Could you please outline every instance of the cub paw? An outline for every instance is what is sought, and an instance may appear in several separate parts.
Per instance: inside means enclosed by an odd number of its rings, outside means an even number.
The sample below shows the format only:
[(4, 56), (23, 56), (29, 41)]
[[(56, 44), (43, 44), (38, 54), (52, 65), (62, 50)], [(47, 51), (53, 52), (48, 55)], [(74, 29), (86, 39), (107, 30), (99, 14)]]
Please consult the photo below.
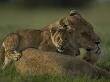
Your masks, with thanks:
[(13, 56), (13, 60), (18, 61), (21, 57), (21, 53), (14, 51), (15, 53)]

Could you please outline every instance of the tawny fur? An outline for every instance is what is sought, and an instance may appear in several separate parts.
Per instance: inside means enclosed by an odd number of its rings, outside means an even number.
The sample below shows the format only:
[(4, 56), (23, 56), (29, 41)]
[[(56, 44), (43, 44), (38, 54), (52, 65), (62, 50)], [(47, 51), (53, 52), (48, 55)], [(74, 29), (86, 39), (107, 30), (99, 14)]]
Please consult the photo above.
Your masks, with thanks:
[[(18, 60), (21, 56), (22, 55), (16, 55), (18, 54), (23, 50), (27, 48), (34, 48), (46, 51), (56, 51), (56, 48), (52, 42), (50, 36), (49, 31), (46, 30), (46, 31), (37, 30), (33, 29), (25, 29), (27, 30), (23, 30), (8, 34), (5, 39), (4, 39), (2, 44), (1, 47), (0, 52), (1, 60), (4, 61), (3, 70), (7, 65), (9, 63), (6, 63), (8, 58), (10, 61), (10, 58), (14, 60)], [(5, 60), (4, 58), (6, 58), (6, 62)]]
[(33, 75), (48, 74), (54, 74), (69, 75), (75, 75), (86, 74), (92, 76), (103, 77), (101, 76), (105, 77), (109, 77), (108, 78), (110, 77), (110, 73), (109, 73), (106, 71), (102, 69), (92, 65), (87, 62), (76, 57), (73, 57), (68, 55), (64, 55), (53, 52), (45, 52), (38, 50), (30, 48), (28, 49), (27, 49), (22, 52), (22, 56), (15, 64), (16, 70), (23, 75)]
[[(92, 25), (87, 22), (84, 18), (82, 18), (80, 14), (76, 12), (75, 11), (75, 15), (73, 11), (73, 15), (71, 12), (70, 15), (62, 18), (56, 22), (51, 24), (47, 26), (41, 30), (30, 29), (18, 31), (13, 33), (11, 33), (7, 36), (6, 37), (3, 41), (2, 45), (1, 46), (3, 51), (0, 51), (4, 53), (0, 53), (2, 56), (6, 51), (10, 52), (13, 54), (8, 54), (8, 57), (13, 55), (14, 58), (12, 59), (17, 60), (22, 56), (14, 54), (13, 53), (15, 52), (19, 53), (18, 54), (23, 50), (27, 48), (34, 48), (46, 51), (55, 51), (55, 53), (57, 49), (55, 48), (59, 47), (62, 48), (62, 46), (64, 50), (59, 50), (61, 53), (66, 55), (66, 54), (74, 56), (79, 55), (80, 55), (79, 51), (79, 47), (80, 48), (88, 49), (89, 48), (93, 50), (93, 51), (97, 51), (97, 47), (98, 49), (99, 47), (95, 42), (101, 41), (100, 40), (100, 39), (96, 33), (94, 31)], [(93, 55), (88, 52), (87, 55), (87, 57), (89, 57), (89, 61), (91, 61), (90, 63), (96, 62), (93, 58), (92, 56)], [(95, 60), (96, 59), (97, 61), (97, 54), (99, 55), (97, 52)], [(88, 58), (84, 58), (86, 60), (88, 61)], [(100, 50), (99, 48), (98, 51), (99, 49), (98, 53)]]

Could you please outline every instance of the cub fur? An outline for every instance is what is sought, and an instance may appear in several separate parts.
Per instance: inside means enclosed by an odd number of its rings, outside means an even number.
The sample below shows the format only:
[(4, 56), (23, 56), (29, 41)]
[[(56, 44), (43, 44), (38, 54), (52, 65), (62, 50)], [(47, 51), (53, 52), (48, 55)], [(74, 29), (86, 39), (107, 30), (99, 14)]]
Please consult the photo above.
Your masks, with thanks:
[(8, 65), (6, 64), (10, 63), (10, 59), (17, 60), (21, 57), (20, 52), (25, 49), (28, 48), (34, 48), (39, 49), (45, 51), (53, 51), (64, 52), (60, 49), (62, 49), (62, 47), (64, 47), (68, 46), (69, 42), (68, 36), (69, 38), (68, 31), (67, 32), (66, 28), (62, 28), (64, 29), (60, 29), (56, 31), (45, 29), (41, 30), (29, 29), (23, 30), (8, 34), (8, 36), (6, 36), (6, 37), (3, 41), (1, 48), (1, 56), (6, 53), (10, 53), (7, 55), (5, 55), (4, 63), (3, 68), (3, 69)]

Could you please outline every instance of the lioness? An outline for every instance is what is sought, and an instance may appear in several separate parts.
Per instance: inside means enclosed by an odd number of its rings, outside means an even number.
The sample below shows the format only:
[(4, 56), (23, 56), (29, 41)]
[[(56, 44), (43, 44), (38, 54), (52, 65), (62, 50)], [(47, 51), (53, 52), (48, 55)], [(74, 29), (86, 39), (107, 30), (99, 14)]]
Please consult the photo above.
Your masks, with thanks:
[[(8, 34), (8, 36), (6, 36), (5, 40), (4, 38), (0, 51), (2, 56), (3, 55), (6, 53), (10, 53), (7, 55), (5, 55), (5, 60), (3, 60), (4, 62), (3, 70), (6, 66), (7, 66), (8, 62), (9, 64), (11, 59), (17, 60), (21, 57), (20, 52), (25, 49), (28, 48), (34, 48), (46, 51), (54, 51), (63, 52), (59, 49), (63, 46), (67, 46), (68, 42), (69, 44), (69, 39), (68, 37), (70, 36), (67, 30), (66, 31), (66, 27), (62, 29), (59, 28), (57, 31), (53, 32), (51, 29), (47, 30), (49, 29), (38, 30), (32, 29), (28, 29), (20, 31), (19, 31), (12, 33)], [(2, 61), (3, 58), (1, 58)]]
[(51, 52), (43, 51), (31, 48), (29, 48), (23, 51), (22, 52), (22, 57), (17, 61), (15, 63), (16, 70), (23, 75), (33, 75), (46, 74), (44, 73), (49, 74), (56, 74), (71, 75), (76, 75), (85, 74), (96, 77), (106, 77), (110, 78), (110, 73), (109, 73), (106, 71), (102, 69), (92, 65), (89, 63), (76, 57), (71, 57), (73, 56), (59, 54), (55, 52)]
[[(67, 29), (69, 32), (71, 39), (70, 37), (72, 48), (74, 49), (68, 49), (71, 47), (69, 45), (67, 49), (67, 46), (66, 48), (64, 47), (60, 49), (64, 49), (61, 51), (67, 52), (69, 50), (70, 54), (72, 55), (73, 50), (77, 51), (78, 52), (79, 52), (79, 48), (85, 48), (83, 49), (87, 50), (87, 55), (88, 53), (87, 58), (85, 55), (84, 59), (88, 61), (89, 61), (93, 60), (90, 58), (95, 58), (97, 59), (93, 62), (96, 62), (101, 51), (100, 46), (100, 39), (99, 37), (95, 32), (92, 25), (83, 18), (78, 12), (73, 10), (74, 11), (71, 11), (69, 16), (64, 17), (60, 19), (54, 23), (49, 25), (46, 27), (44, 28), (53, 29), (54, 31), (58, 29), (62, 26), (63, 27), (67, 27)], [(92, 55), (93, 54), (95, 55)], [(95, 57), (92, 57), (93, 56)]]

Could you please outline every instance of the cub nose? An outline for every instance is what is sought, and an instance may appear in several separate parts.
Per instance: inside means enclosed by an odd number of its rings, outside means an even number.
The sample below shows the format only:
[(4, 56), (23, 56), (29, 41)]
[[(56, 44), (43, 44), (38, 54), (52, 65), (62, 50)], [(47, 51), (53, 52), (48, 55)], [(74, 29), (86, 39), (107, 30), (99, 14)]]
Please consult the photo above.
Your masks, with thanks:
[(58, 47), (59, 49), (63, 50), (64, 48), (65, 47), (62, 46)]
[(100, 44), (100, 41), (96, 41), (95, 44)]

